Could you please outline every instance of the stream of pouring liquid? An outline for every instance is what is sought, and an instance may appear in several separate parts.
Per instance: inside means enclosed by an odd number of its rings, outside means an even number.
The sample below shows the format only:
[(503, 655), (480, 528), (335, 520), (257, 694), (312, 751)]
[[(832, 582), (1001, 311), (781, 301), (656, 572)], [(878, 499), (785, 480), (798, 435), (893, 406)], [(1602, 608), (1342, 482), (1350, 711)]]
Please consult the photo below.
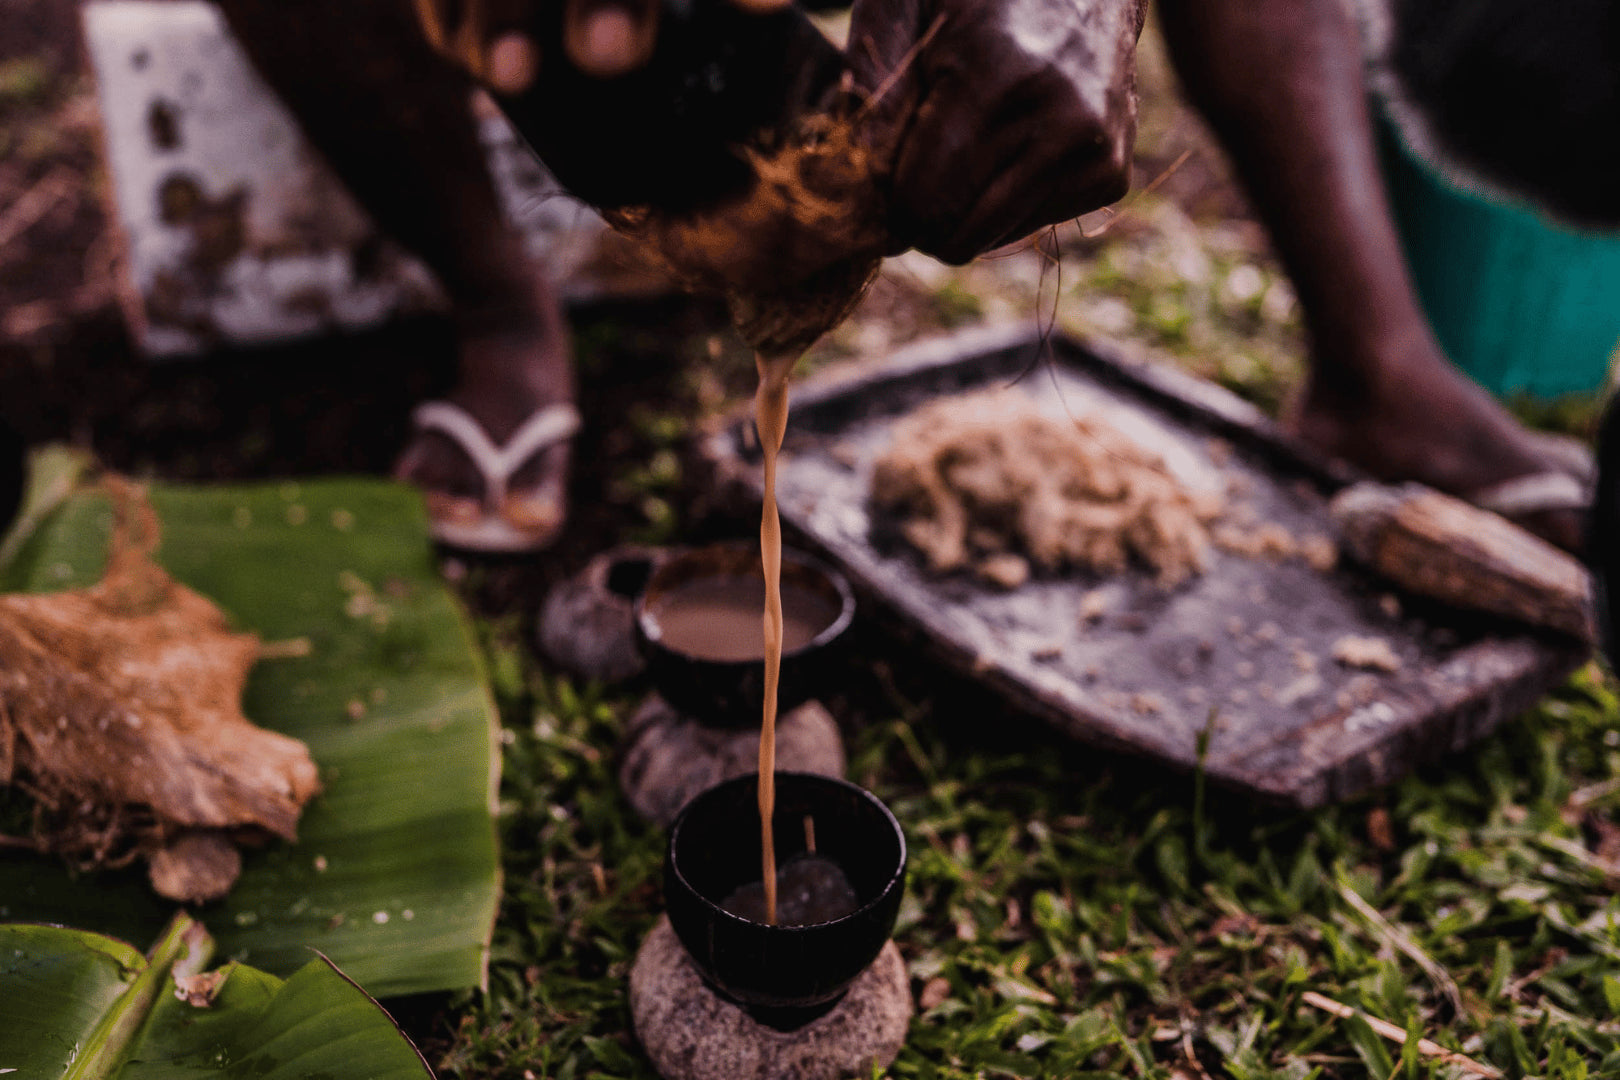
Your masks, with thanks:
[(784, 439), (788, 410), (787, 385), (797, 354), (771, 356), (756, 354), (759, 384), (755, 399), (755, 418), (763, 452), (764, 484), (760, 537), (765, 591), (763, 622), (765, 651), (764, 698), (758, 770), (758, 798), (761, 822), (762, 854), (762, 883), (764, 888), (766, 923), (776, 925), (777, 892), (776, 865), (773, 833), (774, 801), (775, 732), (783, 634), (783, 612), (781, 594), (781, 532), (776, 500), (777, 459)]

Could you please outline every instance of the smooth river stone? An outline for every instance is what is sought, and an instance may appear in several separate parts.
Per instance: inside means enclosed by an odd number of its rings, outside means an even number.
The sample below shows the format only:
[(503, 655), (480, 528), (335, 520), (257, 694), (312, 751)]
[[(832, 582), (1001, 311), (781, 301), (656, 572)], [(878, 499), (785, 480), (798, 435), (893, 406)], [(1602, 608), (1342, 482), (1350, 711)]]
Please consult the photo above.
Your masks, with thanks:
[(890, 1064), (903, 1045), (912, 1012), (907, 973), (897, 947), (890, 940), (871, 966), (855, 979), (843, 1000), (831, 1011), (795, 1031), (782, 1032), (753, 1020), (742, 1008), (717, 996), (703, 981), (666, 918), (661, 919), (641, 947), (630, 977), (630, 1002), (635, 1031), (655, 1068), (665, 1080), (834, 1080), (839, 1077), (867, 1075)]
[[(639, 707), (627, 726), (619, 783), (632, 807), (647, 821), (667, 827), (692, 797), (726, 780), (758, 771), (759, 726), (731, 729), (709, 727), (683, 716), (654, 694)], [(846, 767), (845, 748), (836, 722), (821, 704), (811, 700), (777, 719), (776, 768), (781, 771), (807, 772), (843, 779)]]

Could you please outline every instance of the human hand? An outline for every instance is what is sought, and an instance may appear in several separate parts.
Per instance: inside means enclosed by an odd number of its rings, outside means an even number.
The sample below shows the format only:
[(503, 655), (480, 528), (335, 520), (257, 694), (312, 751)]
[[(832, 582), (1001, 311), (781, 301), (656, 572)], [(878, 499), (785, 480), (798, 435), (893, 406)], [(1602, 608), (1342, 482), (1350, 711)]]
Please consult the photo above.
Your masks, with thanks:
[[(624, 75), (642, 66), (652, 55), (657, 39), (661, 0), (483, 0), (415, 0), (418, 17), (430, 44), (499, 94), (517, 95), (533, 84), (542, 58), (530, 26), (538, 6), (563, 4), (563, 45), (569, 60), (584, 74), (605, 79)], [(793, 0), (727, 0), (745, 12), (764, 13), (787, 6)]]
[(963, 264), (982, 252), (1118, 199), (1127, 191), (1136, 113), (1134, 51), (1146, 0), (854, 0), (848, 51), (857, 82), (871, 95), (868, 136), (889, 169), (890, 227), (897, 252), (911, 245), (951, 263)]

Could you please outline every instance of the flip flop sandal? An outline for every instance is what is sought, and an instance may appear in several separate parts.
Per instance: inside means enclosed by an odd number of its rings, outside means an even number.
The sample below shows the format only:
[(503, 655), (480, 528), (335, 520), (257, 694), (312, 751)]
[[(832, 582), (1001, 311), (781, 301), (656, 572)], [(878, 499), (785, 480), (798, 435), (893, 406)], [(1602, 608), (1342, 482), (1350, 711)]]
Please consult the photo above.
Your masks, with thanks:
[(1567, 472), (1546, 471), (1512, 479), (1474, 491), (1465, 498), (1480, 509), (1490, 510), (1512, 520), (1538, 513), (1567, 510), (1585, 511), (1591, 507), (1591, 493), (1588, 486)]
[(1596, 457), (1590, 445), (1578, 439), (1569, 436), (1546, 432), (1531, 431), (1532, 439), (1554, 466), (1548, 472), (1565, 472), (1585, 487), (1595, 483), (1597, 474)]
[[(1584, 521), (1589, 520), (1593, 504), (1594, 484), (1565, 471), (1545, 470), (1478, 489), (1463, 496), (1466, 501), (1482, 509), (1494, 512), (1540, 538), (1564, 547), (1563, 538), (1550, 535), (1534, 519), (1541, 514), (1574, 512)], [(1579, 556), (1582, 552), (1578, 546), (1570, 552)], [(1583, 534), (1588, 526), (1583, 524), (1580, 529)]]
[(528, 418), (503, 445), (496, 444), (467, 410), (447, 401), (423, 403), (412, 414), (417, 431), (437, 433), (454, 442), (479, 472), (485, 489), (481, 499), (431, 492), (426, 493), (432, 537), (443, 544), (471, 551), (510, 554), (534, 552), (547, 546), (560, 530), (566, 511), (549, 500), (527, 499), (511, 490), (511, 478), (537, 454), (575, 435), (582, 421), (574, 405), (562, 402), (543, 407)]
[(1532, 436), (1551, 465), (1543, 470), (1477, 489), (1461, 497), (1479, 508), (1494, 512), (1539, 535), (1538, 530), (1530, 527), (1529, 519), (1539, 514), (1573, 511), (1585, 515), (1590, 513), (1594, 497), (1597, 471), (1595, 455), (1588, 445), (1571, 437), (1532, 431)]

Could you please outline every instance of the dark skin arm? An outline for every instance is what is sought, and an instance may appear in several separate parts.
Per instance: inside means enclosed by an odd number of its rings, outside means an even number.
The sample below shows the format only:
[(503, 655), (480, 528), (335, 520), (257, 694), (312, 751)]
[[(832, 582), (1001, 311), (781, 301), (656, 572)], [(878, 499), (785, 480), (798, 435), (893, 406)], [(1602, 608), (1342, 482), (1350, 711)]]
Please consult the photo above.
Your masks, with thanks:
[(964, 263), (979, 253), (1117, 200), (1128, 188), (1130, 151), (1135, 129), (1134, 50), (1145, 6), (1140, 0), (855, 0), (848, 53), (859, 83), (874, 94), (873, 139), (889, 157), (892, 226), (897, 251), (911, 245), (951, 263)]

